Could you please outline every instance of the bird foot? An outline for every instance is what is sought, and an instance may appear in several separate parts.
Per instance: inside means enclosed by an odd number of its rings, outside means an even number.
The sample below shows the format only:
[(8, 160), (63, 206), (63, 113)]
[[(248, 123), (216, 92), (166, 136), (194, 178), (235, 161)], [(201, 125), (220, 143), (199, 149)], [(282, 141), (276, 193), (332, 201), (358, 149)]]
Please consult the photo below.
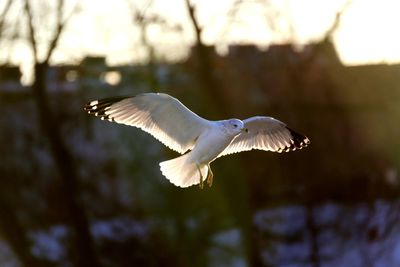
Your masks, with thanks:
[(210, 188), (212, 186), (213, 182), (213, 173), (210, 167), (210, 165), (208, 165), (208, 171), (207, 180), (207, 184)]
[(204, 181), (203, 176), (200, 169), (199, 165), (196, 165), (199, 172), (200, 182), (199, 180), (199, 185), (200, 189), (203, 189), (204, 187)]
[(208, 186), (211, 187), (213, 183), (213, 173), (209, 165), (208, 166), (208, 171), (206, 179), (205, 180), (200, 169), (199, 165), (196, 165), (199, 172), (200, 179), (199, 184), (200, 189), (203, 189), (204, 187), (204, 182), (206, 181)]

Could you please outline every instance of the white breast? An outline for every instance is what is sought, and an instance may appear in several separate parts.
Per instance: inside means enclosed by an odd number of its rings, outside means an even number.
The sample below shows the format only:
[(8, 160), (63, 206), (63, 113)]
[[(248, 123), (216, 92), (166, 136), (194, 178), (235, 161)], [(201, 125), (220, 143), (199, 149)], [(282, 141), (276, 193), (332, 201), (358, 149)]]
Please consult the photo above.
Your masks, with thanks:
[(215, 127), (206, 132), (198, 138), (197, 142), (193, 149), (190, 153), (193, 160), (200, 164), (204, 163), (208, 163), (212, 161), (230, 144), (234, 137), (228, 134), (219, 127)]

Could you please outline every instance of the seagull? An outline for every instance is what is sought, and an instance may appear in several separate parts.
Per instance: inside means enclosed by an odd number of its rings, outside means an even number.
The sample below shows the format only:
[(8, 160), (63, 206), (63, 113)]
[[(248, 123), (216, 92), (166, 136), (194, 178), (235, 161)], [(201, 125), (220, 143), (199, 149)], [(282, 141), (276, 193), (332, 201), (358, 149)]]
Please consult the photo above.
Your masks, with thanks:
[(254, 149), (277, 152), (286, 152), (304, 148), (310, 143), (309, 139), (287, 127), (285, 123), (271, 117), (263, 116), (250, 117), (244, 120), (234, 119), (212, 121), (202, 118), (190, 110), (177, 99), (167, 94), (159, 93), (145, 93), (134, 96), (124, 97), (115, 97), (92, 101), (86, 104), (84, 109), (90, 114), (109, 121), (137, 127), (148, 133), (171, 149), (181, 154), (179, 157), (159, 163), (162, 174), (174, 185), (183, 188), (198, 184), (202, 189), (205, 181), (211, 188), (213, 180), (213, 173), (209, 164), (217, 158), (231, 154)]

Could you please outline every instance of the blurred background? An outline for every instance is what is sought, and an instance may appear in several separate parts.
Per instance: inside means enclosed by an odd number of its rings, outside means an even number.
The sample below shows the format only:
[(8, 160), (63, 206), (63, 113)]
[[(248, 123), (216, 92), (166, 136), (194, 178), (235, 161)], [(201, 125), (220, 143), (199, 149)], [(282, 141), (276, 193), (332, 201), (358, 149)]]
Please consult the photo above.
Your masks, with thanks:
[[(399, 121), (400, 117), (400, 39), (398, 34), (400, 2), (393, 0), (326, 0), (197, 0), (70, 0), (0, 0), (0, 241), (0, 266), (210, 266), (333, 267), (400, 266), (400, 182), (398, 172), (400, 165)], [(158, 163), (178, 156), (147, 134), (134, 128), (102, 121), (83, 112), (84, 103), (99, 98), (120, 95), (133, 95), (145, 92), (166, 92), (178, 98), (193, 111), (208, 119), (245, 118), (255, 115), (269, 115), (281, 120), (311, 139), (311, 145), (303, 150), (283, 154), (255, 151), (223, 157), (213, 163), (214, 186), (201, 190), (196, 186), (186, 189), (175, 188), (160, 173)]]

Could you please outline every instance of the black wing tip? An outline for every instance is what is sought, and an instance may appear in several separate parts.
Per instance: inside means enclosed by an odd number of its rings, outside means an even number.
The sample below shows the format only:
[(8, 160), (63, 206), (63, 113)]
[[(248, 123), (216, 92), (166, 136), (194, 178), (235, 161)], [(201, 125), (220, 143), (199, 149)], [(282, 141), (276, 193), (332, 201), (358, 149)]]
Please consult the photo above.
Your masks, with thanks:
[(127, 98), (131, 98), (133, 96), (118, 96), (114, 97), (111, 97), (97, 100), (91, 101), (86, 104), (84, 108), (84, 110), (89, 111), (93, 109), (94, 108), (105, 106), (109, 106), (122, 100)]
[(116, 96), (118, 97), (103, 98), (105, 99), (96, 100), (88, 102), (84, 107), (84, 109), (88, 114), (96, 116), (103, 120), (115, 121), (114, 120), (114, 119), (110, 117), (106, 113), (106, 112), (110, 107), (110, 106), (127, 98), (131, 98), (133, 96)]
[(279, 151), (277, 152), (288, 152), (296, 150), (301, 149), (308, 146), (310, 143), (310, 141), (308, 137), (297, 132), (287, 127), (286, 127), (289, 131), (292, 137), (290, 141), (290, 146), (287, 146), (283, 148)]

